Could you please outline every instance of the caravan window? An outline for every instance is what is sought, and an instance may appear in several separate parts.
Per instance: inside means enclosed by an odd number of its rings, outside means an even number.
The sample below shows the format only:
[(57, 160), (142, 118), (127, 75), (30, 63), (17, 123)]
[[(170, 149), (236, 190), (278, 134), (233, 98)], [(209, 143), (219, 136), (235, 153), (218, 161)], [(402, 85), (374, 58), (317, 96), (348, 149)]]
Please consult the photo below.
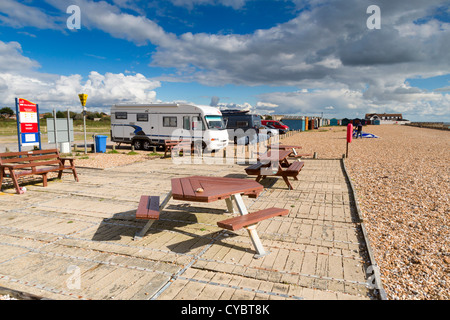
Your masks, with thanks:
[(209, 129), (225, 129), (225, 125), (221, 116), (205, 116), (205, 119)]
[(190, 117), (188, 116), (184, 116), (183, 119), (183, 129), (188, 130), (190, 130)]
[(248, 127), (248, 121), (237, 121), (236, 123), (237, 127)]
[(166, 127), (177, 127), (177, 117), (163, 117), (163, 126)]
[(126, 121), (127, 117), (127, 112), (115, 112), (115, 119), (125, 119)]
[(148, 113), (138, 113), (137, 116), (137, 121), (148, 122)]
[(195, 117), (192, 117), (192, 129), (197, 130), (203, 130), (203, 123), (201, 118), (197, 116), (193, 116)]

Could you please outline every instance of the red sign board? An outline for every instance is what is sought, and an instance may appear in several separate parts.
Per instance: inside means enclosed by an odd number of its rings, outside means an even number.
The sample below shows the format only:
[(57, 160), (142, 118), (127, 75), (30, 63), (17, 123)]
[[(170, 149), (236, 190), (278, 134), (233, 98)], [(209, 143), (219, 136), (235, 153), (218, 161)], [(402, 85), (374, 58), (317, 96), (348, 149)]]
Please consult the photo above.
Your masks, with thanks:
[(33, 146), (40, 145), (39, 123), (39, 119), (38, 112), (39, 109), (37, 105), (25, 99), (18, 98), (20, 99), (16, 99), (16, 106), (18, 126), (19, 131), (19, 150), (21, 150), (21, 146)]
[(37, 109), (36, 104), (33, 103), (25, 99), (19, 99), (19, 111), (22, 112), (27, 112), (36, 113), (37, 111)]
[(38, 124), (36, 123), (21, 123), (21, 132), (24, 133), (34, 133), (38, 132)]

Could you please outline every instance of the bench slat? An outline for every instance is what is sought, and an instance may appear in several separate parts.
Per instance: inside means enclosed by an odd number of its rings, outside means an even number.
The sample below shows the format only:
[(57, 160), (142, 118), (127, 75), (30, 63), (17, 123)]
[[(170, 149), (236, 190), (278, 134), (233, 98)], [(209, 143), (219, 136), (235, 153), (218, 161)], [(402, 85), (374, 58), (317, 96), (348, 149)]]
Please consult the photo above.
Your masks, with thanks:
[(13, 163), (31, 161), (35, 161), (48, 160), (58, 158), (58, 155), (56, 154), (52, 154), (54, 155), (35, 155), (19, 158), (20, 157), (12, 158), (6, 158), (1, 160), (1, 162), (2, 164)]
[(31, 162), (22, 164), (8, 165), (3, 165), (6, 167), (10, 167), (13, 169), (17, 169), (34, 167), (50, 165), (55, 164), (59, 164), (61, 163), (60, 160), (56, 159), (57, 160), (41, 161)]
[(159, 196), (148, 196), (142, 195), (144, 196), (141, 196), (138, 208), (136, 212), (136, 219), (155, 220), (159, 219), (160, 210), (159, 209), (159, 203), (160, 199)]
[(240, 229), (272, 217), (279, 216), (283, 216), (288, 214), (290, 210), (273, 207), (244, 215), (217, 222), (217, 224), (219, 227), (233, 231)]

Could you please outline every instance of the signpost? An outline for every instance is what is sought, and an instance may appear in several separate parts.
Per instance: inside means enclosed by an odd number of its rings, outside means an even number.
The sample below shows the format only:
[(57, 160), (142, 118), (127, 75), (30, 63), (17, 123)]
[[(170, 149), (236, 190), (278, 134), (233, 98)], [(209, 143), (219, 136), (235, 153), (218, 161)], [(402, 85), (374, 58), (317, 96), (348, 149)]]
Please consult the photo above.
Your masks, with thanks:
[(56, 119), (56, 111), (54, 108), (53, 113), (54, 119), (48, 118), (47, 121), (48, 143), (54, 143), (57, 149), (59, 143), (61, 145), (60, 150), (61, 153), (70, 153), (70, 143), (74, 141), (73, 124), (73, 119), (70, 118), (70, 113), (67, 109), (67, 118), (61, 119)]
[(17, 122), (18, 142), (19, 152), (22, 151), (22, 146), (38, 146), (41, 151), (41, 139), (40, 132), (39, 113), (39, 109), (38, 105), (31, 102), (25, 99), (20, 98), (16, 98), (16, 108)]
[(353, 129), (353, 124), (351, 123), (350, 122), (347, 126), (347, 137), (346, 154), (346, 158), (348, 158), (348, 147), (349, 143), (353, 142), (352, 141)]
[(83, 114), (84, 132), (84, 153), (87, 154), (87, 148), (86, 129), (86, 107), (85, 107), (88, 94), (79, 94), (79, 98), (82, 106), (83, 108)]

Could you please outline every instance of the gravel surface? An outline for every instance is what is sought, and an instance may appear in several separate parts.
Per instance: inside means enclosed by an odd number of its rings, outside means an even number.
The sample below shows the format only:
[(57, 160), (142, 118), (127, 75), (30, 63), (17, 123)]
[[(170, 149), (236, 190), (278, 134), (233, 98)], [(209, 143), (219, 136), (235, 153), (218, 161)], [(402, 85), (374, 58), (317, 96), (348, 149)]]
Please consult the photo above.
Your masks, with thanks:
[[(355, 187), (371, 246), (382, 275), (382, 281), (389, 299), (450, 299), (450, 281), (449, 214), (450, 132), (430, 129), (393, 125), (363, 127), (363, 131), (377, 135), (380, 139), (354, 139), (349, 146), (349, 157), (346, 161), (346, 167)], [(318, 152), (318, 158), (327, 158), (342, 157), (346, 149), (346, 129), (342, 127), (335, 127), (331, 129), (327, 128), (301, 133), (283, 140), (284, 144), (297, 144), (303, 146), (302, 153)]]

